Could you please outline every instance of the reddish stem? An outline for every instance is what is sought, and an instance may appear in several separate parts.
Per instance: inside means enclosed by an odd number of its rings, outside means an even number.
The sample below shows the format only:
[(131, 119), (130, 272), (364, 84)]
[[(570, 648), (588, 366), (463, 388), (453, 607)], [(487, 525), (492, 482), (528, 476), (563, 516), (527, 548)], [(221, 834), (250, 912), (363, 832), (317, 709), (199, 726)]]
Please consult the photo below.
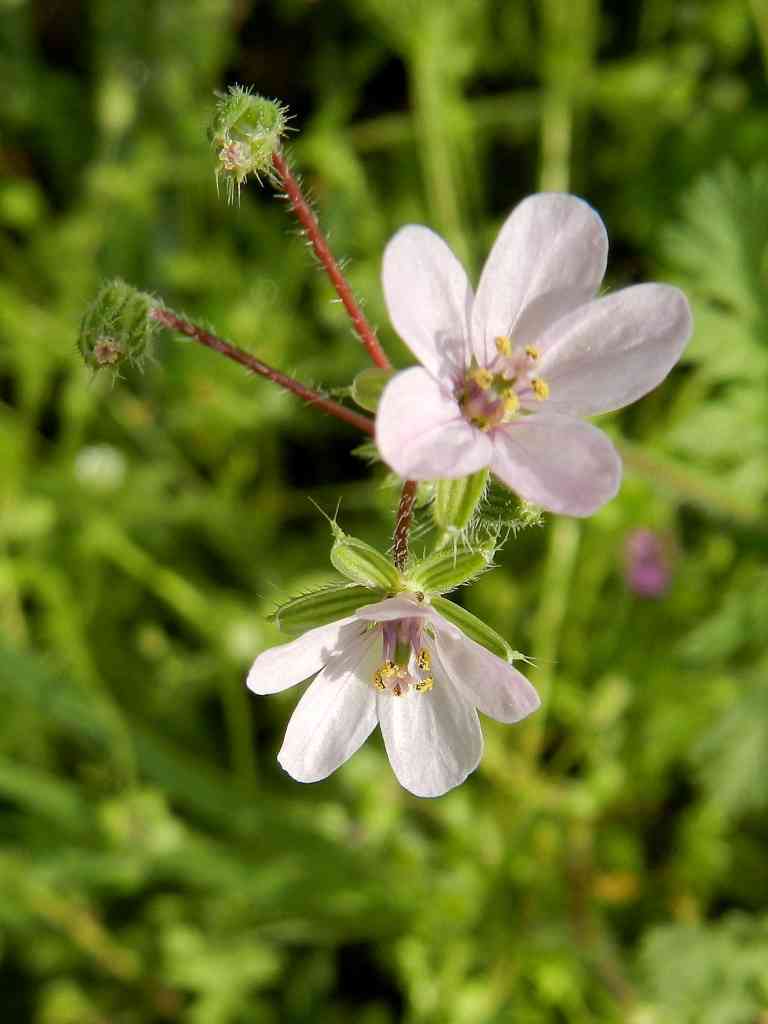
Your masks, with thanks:
[(271, 367), (252, 355), (221, 338), (206, 331), (200, 327), (181, 318), (169, 310), (159, 307), (155, 307), (150, 311), (149, 316), (169, 329), (178, 331), (205, 346), (221, 354), (300, 397), (309, 404), (343, 421), (372, 436), (374, 432), (373, 420), (355, 412), (336, 402), (323, 396), (292, 378)]
[(393, 559), (396, 568), (401, 571), (405, 569), (408, 558), (408, 540), (416, 494), (417, 484), (415, 480), (406, 480), (403, 485), (396, 521), (394, 534)]
[(328, 275), (351, 320), (355, 330), (373, 362), (380, 368), (388, 369), (391, 365), (379, 342), (373, 329), (367, 320), (354, 296), (350, 286), (333, 255), (316, 218), (304, 197), (298, 182), (292, 173), (286, 160), (280, 152), (276, 151), (272, 158), (273, 165), (280, 179), (292, 209), (303, 228), (317, 257)]

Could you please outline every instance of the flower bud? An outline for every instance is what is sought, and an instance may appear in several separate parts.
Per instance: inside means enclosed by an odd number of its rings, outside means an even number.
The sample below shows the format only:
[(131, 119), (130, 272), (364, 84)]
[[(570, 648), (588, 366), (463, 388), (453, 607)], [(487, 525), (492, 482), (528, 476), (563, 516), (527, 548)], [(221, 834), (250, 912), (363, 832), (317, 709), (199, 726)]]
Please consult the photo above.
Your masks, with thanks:
[(442, 597), (433, 597), (431, 602), (435, 610), (444, 618), (460, 629), (464, 634), (504, 660), (510, 662), (514, 660), (515, 654), (508, 643), (488, 625), (471, 613), (453, 602)]
[(78, 347), (87, 366), (94, 370), (105, 368), (115, 370), (126, 361), (138, 365), (150, 350), (153, 337), (160, 329), (160, 325), (149, 317), (150, 310), (158, 303), (152, 296), (136, 289), (120, 279), (115, 279), (102, 286), (95, 299), (82, 318), (78, 340)]
[(383, 599), (386, 595), (382, 592), (372, 592), (370, 589), (352, 584), (331, 584), (317, 590), (301, 595), (286, 602), (277, 607), (270, 617), (280, 630), (291, 635), (298, 635), (310, 629), (347, 617), (364, 605)]
[(443, 530), (453, 533), (462, 531), (468, 526), (485, 491), (488, 475), (488, 469), (483, 469), (474, 474), (455, 480), (437, 480), (435, 487), (435, 496), (432, 511), (435, 524)]
[(340, 573), (356, 583), (369, 588), (377, 588), (392, 593), (401, 589), (401, 580), (399, 572), (387, 558), (374, 548), (363, 541), (345, 534), (336, 524), (332, 523), (335, 540), (331, 550), (330, 558), (333, 565)]
[(225, 178), (228, 200), (232, 202), (250, 173), (258, 177), (271, 171), (272, 156), (279, 147), (281, 138), (287, 128), (287, 109), (276, 101), (253, 93), (249, 89), (236, 85), (230, 87), (227, 93), (218, 95), (215, 113), (209, 132), (210, 141), (217, 153), (216, 181), (218, 186), (220, 178)]
[(450, 545), (435, 553), (416, 565), (408, 574), (408, 589), (429, 594), (440, 594), (448, 592), (473, 579), (490, 567), (495, 551), (495, 545), (490, 543), (475, 546), (463, 545), (456, 548)]
[(371, 412), (376, 412), (380, 398), (384, 388), (394, 373), (394, 369), (386, 369), (375, 367), (371, 367), (362, 371), (354, 378), (351, 388), (351, 394), (354, 401), (361, 407)]

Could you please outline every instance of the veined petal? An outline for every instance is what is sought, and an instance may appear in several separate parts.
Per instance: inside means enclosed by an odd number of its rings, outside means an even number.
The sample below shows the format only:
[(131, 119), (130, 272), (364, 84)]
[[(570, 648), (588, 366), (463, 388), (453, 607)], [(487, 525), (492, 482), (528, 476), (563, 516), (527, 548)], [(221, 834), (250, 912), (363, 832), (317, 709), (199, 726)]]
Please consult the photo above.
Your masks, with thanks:
[(564, 415), (550, 414), (536, 414), (515, 421), (495, 431), (492, 470), (502, 481), (526, 500), (553, 512), (575, 516), (588, 516), (617, 494), (621, 476), (621, 461), (610, 439), (593, 425)]
[(337, 653), (362, 630), (354, 615), (310, 630), (295, 640), (266, 650), (255, 659), (247, 678), (247, 685), (250, 690), (261, 695), (276, 693), (292, 686), (315, 674)]
[(414, 479), (456, 478), (468, 475), (489, 464), (491, 455), (491, 444), (486, 434), (471, 425), (463, 416), (455, 398), (424, 369), (415, 367), (397, 374), (384, 389), (376, 416), (376, 440), (383, 459), (400, 477)]
[(483, 713), (501, 722), (514, 723), (528, 716), (540, 706), (538, 694), (526, 677), (511, 665), (452, 627), (445, 629), (437, 627), (435, 644), (440, 663), (456, 688), (461, 692)]
[(411, 224), (399, 230), (389, 242), (384, 252), (382, 276), (384, 294), (389, 316), (396, 331), (423, 365), (438, 379), (459, 375), (468, 362), (468, 326), (473, 294), (464, 269), (442, 238), (426, 227)]
[(283, 744), (278, 756), (279, 763), (295, 780), (302, 782), (316, 782), (327, 777), (356, 751), (370, 734), (377, 723), (376, 696), (371, 684), (374, 672), (381, 659), (381, 634), (361, 637), (354, 641), (348, 649), (332, 658), (302, 696), (289, 722)]
[(400, 784), (416, 796), (435, 797), (462, 783), (477, 766), (482, 754), (483, 740), (478, 717), (474, 707), (458, 692), (448, 678), (440, 680), (429, 693), (419, 693), (412, 690), (400, 697), (384, 694), (377, 696), (378, 715), (388, 757)]
[[(495, 337), (514, 335), (518, 327), (537, 334), (565, 313), (591, 299), (596, 293), (605, 272), (608, 247), (607, 235), (600, 217), (586, 202), (570, 194), (542, 193), (524, 199), (508, 217), (499, 234), (483, 269), (472, 310), (472, 344), (480, 365), (487, 365), (496, 354)], [(523, 342), (536, 343), (536, 337), (520, 337)], [(529, 309), (528, 323), (524, 323), (525, 313)]]
[(549, 387), (548, 410), (586, 416), (618, 409), (634, 401), (658, 385), (678, 360), (692, 332), (692, 319), (687, 299), (679, 289), (666, 285), (650, 283), (629, 287), (583, 306), (552, 325), (537, 345), (543, 353), (537, 371)]

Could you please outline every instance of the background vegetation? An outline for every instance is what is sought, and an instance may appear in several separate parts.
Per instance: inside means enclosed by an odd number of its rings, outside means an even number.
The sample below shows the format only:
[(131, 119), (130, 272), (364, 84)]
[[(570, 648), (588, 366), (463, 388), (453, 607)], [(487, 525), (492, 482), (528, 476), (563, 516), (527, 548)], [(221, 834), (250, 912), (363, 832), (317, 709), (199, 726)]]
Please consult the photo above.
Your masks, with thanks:
[[(768, 1020), (768, 759), (766, 450), (768, 171), (768, 6), (764, 0), (602, 0), (314, 0), (142, 0), (1, 0), (0, 235), (0, 1003), (4, 1020), (40, 1024), (345, 1024), (587, 1024), (757, 1024)], [(477, 271), (502, 218), (522, 196), (538, 189), (573, 189), (599, 208), (612, 238), (611, 287), (651, 278), (681, 283), (694, 303), (697, 332), (683, 364), (658, 391), (609, 425), (628, 467), (621, 495), (589, 522), (550, 518), (506, 548), (501, 568), (462, 593), (464, 602), (533, 659), (546, 708), (518, 729), (486, 724), (487, 753), (476, 775), (440, 801), (419, 801), (397, 787), (377, 738), (327, 782), (304, 788), (282, 774), (274, 758), (296, 693), (256, 700), (242, 685), (249, 661), (279, 637), (264, 617), (275, 601), (328, 574), (329, 529), (306, 496), (331, 509), (341, 495), (343, 528), (386, 547), (396, 494), (349, 452), (356, 435), (192, 344), (165, 337), (153, 365), (116, 386), (87, 374), (74, 348), (78, 319), (104, 276), (119, 274), (305, 381), (343, 387), (367, 360), (280, 204), (266, 189), (245, 188), (239, 209), (218, 201), (205, 133), (214, 90), (237, 80), (288, 103), (296, 116), (294, 154), (353, 282), (400, 366), (410, 361), (386, 322), (378, 276), (384, 242), (405, 221), (430, 223)], [(656, 600), (635, 595), (625, 579), (625, 543), (637, 527), (657, 530), (671, 563), (670, 587)]]

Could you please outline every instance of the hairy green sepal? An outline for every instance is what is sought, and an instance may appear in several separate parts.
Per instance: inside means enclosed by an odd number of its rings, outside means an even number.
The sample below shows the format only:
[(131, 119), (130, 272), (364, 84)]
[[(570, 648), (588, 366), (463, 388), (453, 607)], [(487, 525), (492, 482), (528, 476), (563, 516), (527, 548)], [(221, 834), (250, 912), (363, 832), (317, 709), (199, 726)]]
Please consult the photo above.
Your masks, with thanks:
[(494, 630), (470, 612), (451, 601), (441, 597), (434, 597), (431, 602), (435, 610), (442, 616), (461, 630), (464, 634), (504, 660), (510, 662), (514, 659), (514, 652), (508, 643)]
[(413, 567), (408, 574), (408, 588), (430, 594), (440, 594), (448, 592), (472, 580), (485, 571), (491, 564), (495, 551), (495, 545), (488, 543), (481, 545), (450, 545), (431, 555)]
[(400, 575), (392, 563), (383, 555), (370, 545), (363, 541), (344, 533), (337, 524), (331, 523), (335, 539), (330, 555), (331, 562), (338, 571), (353, 582), (372, 589), (378, 589), (393, 593), (402, 589)]
[(452, 533), (459, 532), (467, 528), (484, 493), (488, 477), (488, 469), (483, 469), (474, 474), (455, 480), (438, 480), (435, 485), (435, 496), (432, 508), (433, 519), (438, 527), (445, 531)]
[(362, 606), (381, 600), (387, 595), (383, 592), (353, 584), (337, 583), (326, 586), (294, 598), (282, 604), (269, 616), (282, 632), (292, 635), (298, 635), (306, 631), (349, 616)]
[(351, 386), (351, 395), (354, 401), (361, 407), (371, 412), (376, 412), (380, 398), (384, 388), (395, 372), (393, 369), (384, 369), (376, 367), (370, 367), (357, 374)]

